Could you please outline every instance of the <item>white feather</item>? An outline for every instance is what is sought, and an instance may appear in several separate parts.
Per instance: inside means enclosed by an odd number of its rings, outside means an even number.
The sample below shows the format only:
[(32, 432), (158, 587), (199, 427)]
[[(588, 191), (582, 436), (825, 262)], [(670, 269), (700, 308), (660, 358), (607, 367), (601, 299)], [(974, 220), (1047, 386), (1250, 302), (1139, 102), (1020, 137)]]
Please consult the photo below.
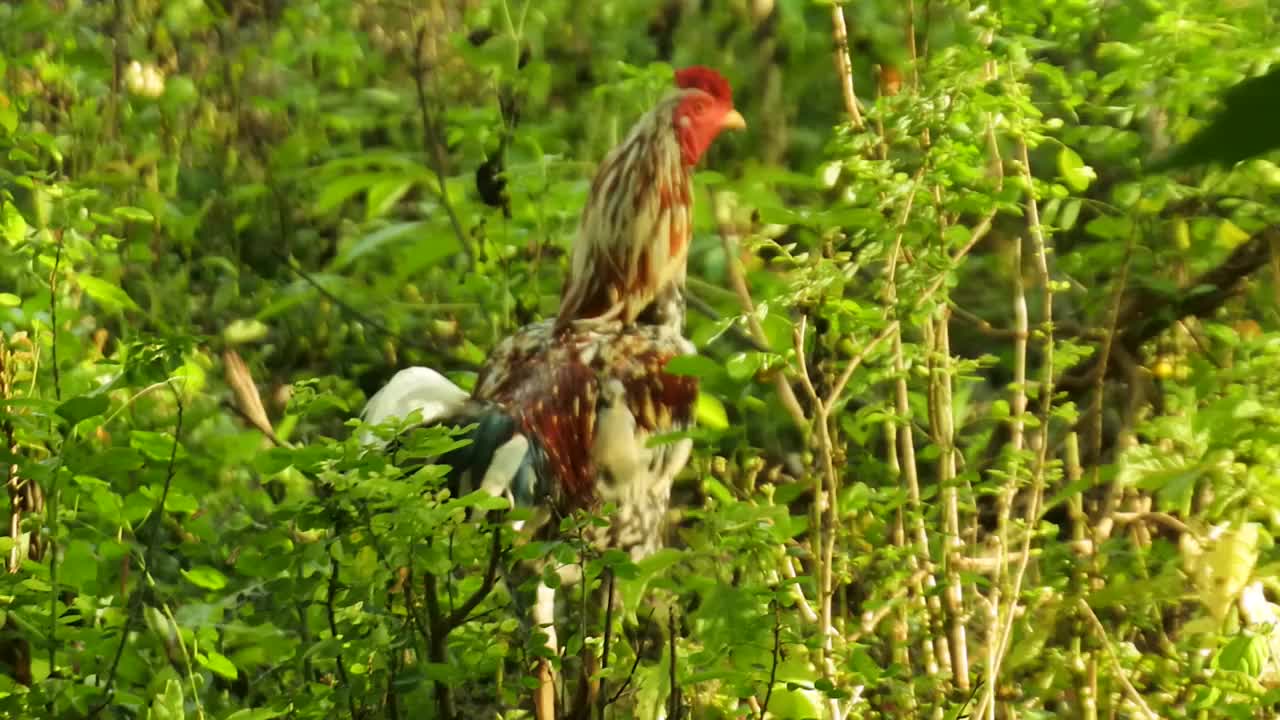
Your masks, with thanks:
[[(377, 425), (394, 418), (403, 420), (416, 411), (420, 412), (422, 421), (428, 423), (440, 420), (459, 409), (467, 401), (468, 394), (441, 374), (427, 367), (410, 367), (397, 373), (390, 382), (370, 398), (363, 412), (363, 418), (367, 424)], [(379, 442), (372, 432), (365, 430), (360, 440), (366, 445), (373, 445)]]
[(639, 469), (641, 448), (638, 443), (636, 420), (626, 404), (625, 389), (620, 382), (610, 381), (603, 389), (604, 401), (597, 415), (594, 444), (592, 450), (592, 458), (598, 470), (607, 472), (615, 484), (629, 485)]
[[(491, 495), (505, 498), (514, 506), (515, 500), (512, 490), (516, 475), (529, 449), (528, 440), (522, 435), (518, 434), (495, 451), (492, 459), (486, 471), (480, 487)], [(514, 531), (519, 532), (524, 528), (524, 521), (511, 522)]]

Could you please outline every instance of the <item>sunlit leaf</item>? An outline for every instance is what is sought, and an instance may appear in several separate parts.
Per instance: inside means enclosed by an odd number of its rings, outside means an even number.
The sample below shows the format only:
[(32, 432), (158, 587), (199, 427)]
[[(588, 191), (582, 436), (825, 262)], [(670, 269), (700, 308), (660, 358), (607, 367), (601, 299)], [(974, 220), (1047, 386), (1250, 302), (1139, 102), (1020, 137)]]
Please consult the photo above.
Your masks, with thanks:
[(105, 395), (90, 395), (88, 396), (78, 396), (63, 402), (57, 409), (57, 414), (73, 425), (85, 419), (103, 414), (110, 406), (110, 399)]
[(200, 566), (191, 569), (182, 571), (182, 575), (193, 584), (204, 589), (216, 591), (221, 589), (227, 585), (227, 578), (219, 571), (211, 567), (205, 566)]
[(197, 658), (200, 664), (216, 674), (230, 680), (235, 680), (238, 676), (238, 671), (234, 664), (227, 658), (221, 654), (215, 651), (207, 651), (199, 655), (198, 653)]
[(84, 275), (76, 275), (76, 282), (91, 298), (106, 310), (112, 312), (119, 312), (126, 309), (131, 310), (137, 310), (141, 309), (123, 289), (102, 279)]
[(1078, 153), (1068, 147), (1062, 146), (1059, 151), (1057, 159), (1059, 172), (1065, 183), (1074, 191), (1081, 192), (1085, 190), (1096, 176), (1095, 170), (1084, 164)]

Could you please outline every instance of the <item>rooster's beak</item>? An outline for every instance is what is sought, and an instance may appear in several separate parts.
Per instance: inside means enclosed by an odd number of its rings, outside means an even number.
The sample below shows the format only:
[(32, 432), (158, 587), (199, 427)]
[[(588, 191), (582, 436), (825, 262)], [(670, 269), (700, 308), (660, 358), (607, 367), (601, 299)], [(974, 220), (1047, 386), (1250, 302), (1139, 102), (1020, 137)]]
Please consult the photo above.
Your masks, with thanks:
[(731, 110), (722, 117), (720, 125), (720, 130), (746, 130), (746, 122), (742, 115), (736, 110)]

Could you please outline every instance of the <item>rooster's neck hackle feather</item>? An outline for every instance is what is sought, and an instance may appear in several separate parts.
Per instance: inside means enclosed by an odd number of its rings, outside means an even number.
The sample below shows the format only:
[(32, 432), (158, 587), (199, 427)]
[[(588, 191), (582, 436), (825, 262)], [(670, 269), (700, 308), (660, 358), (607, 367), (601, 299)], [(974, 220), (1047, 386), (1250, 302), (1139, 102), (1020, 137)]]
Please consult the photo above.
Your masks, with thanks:
[(720, 131), (746, 126), (733, 107), (731, 90), (723, 77), (709, 68), (693, 67), (676, 72), (677, 90), (638, 120), (623, 142), (608, 154), (594, 178), (574, 242), (571, 273), (564, 292), (556, 326), (560, 330), (579, 320), (615, 320), (628, 324), (641, 320), (680, 333), (683, 322), (683, 293), (689, 245), (692, 235), (692, 169)]
[(570, 280), (564, 291), (557, 326), (564, 327), (574, 320), (595, 318), (633, 323), (662, 287), (671, 284), (683, 286), (691, 225), (692, 193), (689, 168), (684, 165), (672, 118), (681, 98), (679, 93), (663, 101), (639, 121), (625, 140), (606, 157), (593, 181), (574, 245)]

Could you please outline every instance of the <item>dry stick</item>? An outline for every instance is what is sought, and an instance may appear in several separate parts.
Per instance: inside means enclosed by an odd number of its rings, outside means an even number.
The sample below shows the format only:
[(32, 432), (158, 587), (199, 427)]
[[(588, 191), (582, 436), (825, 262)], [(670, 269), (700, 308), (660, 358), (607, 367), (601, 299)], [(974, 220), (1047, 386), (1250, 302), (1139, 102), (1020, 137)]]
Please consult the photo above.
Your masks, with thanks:
[[(897, 604), (897, 612), (890, 630), (893, 660), (898, 666), (912, 668), (909, 642), (910, 634), (910, 619), (906, 603)], [(898, 477), (901, 473), (896, 429), (892, 423), (886, 422), (882, 424), (885, 435), (886, 463), (890, 477)], [(900, 506), (896, 512), (891, 538), (893, 544), (900, 547), (907, 545), (904, 513)], [(918, 708), (915, 693), (916, 683), (907, 683), (906, 688), (906, 715), (914, 717)], [(904, 595), (919, 583), (914, 578), (903, 585), (899, 592)], [(922, 571), (916, 570), (916, 576)]]
[(229, 348), (223, 354), (226, 381), (235, 400), (228, 405), (262, 434), (266, 440), (278, 447), (290, 447), (275, 434), (255, 382), (247, 366), (237, 351)]
[(1087, 602), (1082, 598), (1078, 602), (1081, 613), (1088, 619), (1099, 638), (1109, 658), (1112, 662), (1115, 675), (1120, 682), (1129, 698), (1148, 720), (1158, 720), (1158, 716), (1150, 709), (1129, 679), (1107, 636), (1105, 628)]
[(960, 532), (958, 489), (956, 485), (957, 470), (952, 393), (952, 372), (949, 339), (949, 309), (944, 305), (936, 321), (935, 349), (940, 365), (932, 375), (930, 399), (935, 412), (930, 425), (935, 429), (935, 439), (941, 454), (938, 466), (938, 482), (941, 489), (946, 538), (944, 552), (947, 580), (945, 595), (951, 625), (949, 650), (953, 681), (958, 689), (965, 692), (970, 690), (966, 623), (967, 615), (964, 609), (963, 585), (955, 560), (961, 556), (963, 548)]
[(890, 597), (886, 599), (873, 611), (866, 612), (859, 623), (859, 627), (852, 631), (846, 641), (850, 645), (857, 643), (863, 637), (874, 632), (878, 626), (891, 611), (902, 606), (901, 600), (906, 596), (909, 589), (922, 581), (926, 571), (918, 570), (909, 580), (898, 588)]
[[(929, 551), (928, 533), (924, 522), (920, 488), (914, 448), (914, 431), (910, 418), (910, 407), (900, 321), (895, 319), (890, 325), (893, 329), (890, 339), (894, 374), (894, 404), (896, 417), (888, 422), (894, 430), (894, 443), (897, 448), (897, 467), (894, 474), (900, 477), (908, 493), (908, 503), (912, 512), (911, 533), (915, 551), (910, 557), (911, 567), (927, 571), (923, 581), (914, 584), (916, 603), (931, 627), (936, 625), (936, 617), (929, 606), (925, 586), (931, 589), (936, 586)], [(926, 168), (923, 164), (915, 175), (897, 224), (898, 230), (888, 263), (885, 291), (886, 314), (891, 317), (896, 315), (898, 301), (896, 271), (900, 259), (906, 224), (914, 205), (914, 201)], [(936, 647), (927, 639), (922, 649), (926, 671), (933, 676), (939, 673)]]
[[(802, 618), (807, 622), (815, 625), (818, 621), (818, 615), (800, 589), (798, 583), (792, 582), (790, 586), (793, 591), (793, 595)], [(790, 581), (795, 581), (798, 576), (794, 564), (794, 558), (784, 555), (782, 562), (783, 573)]]
[[(949, 311), (944, 305), (932, 336), (934, 349), (943, 364), (939, 372), (930, 374), (930, 399), (935, 410), (931, 425), (935, 432), (935, 441), (942, 453), (938, 468), (939, 484), (942, 490), (945, 535), (943, 557), (946, 564), (947, 586), (944, 595), (950, 620), (949, 643), (943, 638), (941, 600), (935, 592), (930, 594), (931, 619), (939, 625), (935, 634), (936, 653), (958, 689), (968, 692), (970, 688), (965, 603), (962, 583), (956, 561), (960, 559), (963, 546), (960, 536), (959, 490), (956, 486), (957, 460), (952, 402), (952, 377), (949, 338)], [(909, 0), (907, 7), (906, 40), (911, 65), (913, 93), (920, 95), (920, 55), (917, 50), (914, 0)], [(971, 234), (969, 241), (957, 255), (962, 257), (986, 234), (995, 215), (994, 209), (988, 213)], [(941, 186), (934, 182), (932, 189), (935, 212), (940, 229), (945, 230), (946, 221), (943, 213)], [(927, 291), (926, 297), (932, 296), (947, 275), (941, 273)], [(923, 128), (921, 141), (926, 151), (932, 143), (928, 128)], [(937, 582), (931, 572), (928, 579), (932, 586)]]
[[(833, 386), (825, 402), (828, 407), (833, 407), (857, 368), (865, 360), (866, 356), (882, 342), (898, 331), (900, 324), (896, 319), (890, 322), (845, 368)], [(951, 257), (951, 265), (956, 265), (983, 239), (990, 229), (997, 211), (992, 210), (974, 227), (969, 241)], [(940, 289), (946, 278), (946, 272), (938, 275), (919, 298), (921, 304), (928, 301)]]
[[(819, 517), (815, 517), (813, 554), (820, 558), (819, 577), (819, 612), (811, 619), (817, 622), (823, 641), (819, 663), (827, 680), (834, 682), (836, 673), (832, 652), (834, 648), (831, 606), (833, 577), (830, 564), (834, 554), (835, 519), (836, 475), (832, 458), (826, 405), (817, 395), (809, 377), (804, 356), (803, 327), (796, 342), (798, 374), (815, 407), (816, 416), (813, 422), (819, 429), (819, 446), (824, 458), (824, 471), (828, 497), (828, 540), (822, 541), (824, 524)], [(726, 224), (720, 224), (720, 235), (728, 262), (728, 275), (752, 334), (759, 343), (767, 344), (767, 337), (755, 312), (754, 304), (742, 273), (736, 262), (737, 255), (732, 228)], [(780, 372), (773, 377), (779, 399), (800, 432), (808, 433), (812, 427), (784, 374)], [(847, 366), (841, 388), (856, 367), (870, 350), (870, 345)], [(815, 489), (814, 516), (824, 508), (821, 483)], [(833, 718), (839, 719), (843, 714), (836, 699), (830, 699), (829, 704)], [(719, 217), (717, 197), (712, 194), (713, 216)], [(798, 586), (793, 586), (804, 607), (808, 607)]]
[(977, 708), (976, 717), (982, 717), (985, 713), (988, 720), (995, 720), (995, 707), (994, 698), (1000, 661), (999, 652), (1001, 634), (999, 616), (1002, 600), (1012, 502), (1021, 463), (1021, 453), (1025, 445), (1025, 415), (1027, 404), (1026, 380), (1027, 348), (1030, 333), (1024, 282), (1022, 273), (1023, 239), (1019, 236), (1015, 244), (1013, 264), (1014, 280), (1014, 306), (1015, 324), (1013, 396), (1011, 403), (1011, 427), (1010, 444), (1013, 454), (1006, 484), (1001, 490), (998, 498), (996, 539), (998, 559), (990, 600), (992, 620), (988, 628), (986, 678), (983, 697)]
[[(736, 233), (731, 226), (722, 222), (719, 226), (719, 233), (726, 256), (726, 271), (729, 277), (730, 284), (736, 294), (752, 335), (759, 344), (768, 346), (767, 336), (755, 312), (755, 307), (741, 269), (737, 262)], [(797, 428), (804, 432), (809, 428), (810, 424), (783, 372), (774, 375), (774, 383), (780, 401)], [(712, 192), (713, 217), (720, 217), (718, 196)]]
[[(854, 372), (880, 344), (898, 332), (900, 324), (895, 318), (847, 364), (825, 400), (815, 404), (829, 408), (835, 407)], [(975, 227), (968, 242), (952, 256), (952, 264), (956, 266), (989, 231), (996, 212), (991, 210)], [(816, 623), (820, 621), (818, 615), (808, 603), (798, 585), (791, 585), (802, 615), (807, 622)], [(738, 270), (731, 261), (729, 268), (731, 276), (738, 271), (740, 295), (743, 301), (743, 310), (748, 318), (754, 319), (754, 312), (749, 294)], [(926, 302), (940, 289), (946, 277), (945, 273), (937, 277), (921, 296), (920, 302)], [(896, 475), (897, 469), (896, 444), (890, 438), (891, 469)], [(797, 576), (789, 557), (784, 560), (784, 570), (792, 580)], [(794, 403), (794, 395), (789, 384), (782, 381), (781, 385)], [(906, 653), (905, 635), (894, 648)], [(903, 663), (909, 662), (909, 658), (905, 654), (894, 659)], [(922, 577), (912, 579), (913, 586), (919, 584)], [(798, 424), (806, 422), (801, 411)], [(802, 386), (807, 379), (807, 375), (801, 374)], [(757, 321), (754, 325), (764, 337)], [(805, 363), (799, 362), (801, 368), (805, 367)], [(807, 389), (812, 392), (811, 382)], [(905, 629), (905, 618), (901, 626)], [(803, 344), (797, 346), (803, 351)]]
[[(818, 559), (819, 630), (823, 638), (819, 651), (819, 662), (825, 679), (833, 683), (836, 678), (836, 668), (833, 656), (835, 631), (833, 621), (834, 575), (834, 546), (838, 520), (836, 506), (839, 479), (834, 465), (828, 411), (817, 394), (809, 374), (804, 348), (807, 319), (805, 315), (793, 334), (798, 372), (802, 384), (814, 405), (814, 426), (817, 430), (818, 451), (822, 459), (822, 472), (814, 484), (814, 502), (812, 511), (814, 515), (812, 548)], [(844, 715), (837, 699), (829, 698), (828, 705), (831, 717), (838, 720)]]
[[(1077, 633), (1072, 639), (1072, 667), (1081, 676), (1077, 688), (1082, 720), (1098, 720), (1097, 685), (1091, 682), (1090, 678), (1096, 678), (1096, 659), (1091, 651), (1085, 651), (1082, 633)], [(1083, 505), (1083, 488), (1079, 488), (1068, 500), (1068, 510), (1072, 523), (1072, 537), (1076, 552), (1091, 557), (1095, 556), (1094, 547), (1085, 534), (1088, 521)], [(1084, 476), (1080, 461), (1078, 433), (1072, 432), (1066, 437), (1065, 458), (1066, 476), (1069, 484), (1074, 485)], [(1073, 573), (1074, 590), (1082, 597), (1091, 591), (1091, 573), (1085, 562), (1078, 562)]]
[[(965, 677), (960, 688), (968, 690), (967, 667), (967, 650), (962, 642), (965, 635), (963, 624), (957, 624), (963, 605), (963, 592), (960, 583), (949, 583), (946, 593), (952, 624), (951, 638), (959, 637), (961, 642), (949, 644), (940, 594), (930, 591), (927, 600), (935, 653), (941, 671), (956, 678), (956, 671), (952, 655), (964, 655)], [(907, 0), (906, 42), (912, 73), (912, 91), (919, 97), (920, 87), (919, 75), (920, 57), (917, 50), (914, 0)], [(945, 235), (947, 224), (943, 209), (941, 187), (934, 182), (931, 189), (939, 235)], [(946, 533), (958, 543), (959, 533), (959, 519), (956, 489), (952, 484), (950, 488), (951, 508), (955, 510), (954, 534), (949, 528)], [(945, 378), (947, 403), (938, 406), (946, 416), (946, 422), (951, 422), (950, 375)], [(950, 463), (951, 469), (950, 476), (955, 477), (955, 457), (953, 455), (939, 463), (939, 473), (946, 473), (945, 467)], [(927, 154), (931, 146), (931, 136), (928, 126), (921, 130), (921, 143)], [(937, 585), (937, 576), (931, 573), (927, 580), (930, 590)], [(948, 440), (938, 445), (945, 454), (952, 443)], [(949, 573), (950, 578), (959, 581), (958, 573)], [(945, 501), (947, 496), (944, 489), (944, 513), (946, 510)], [(943, 315), (944, 336), (946, 319)], [(949, 515), (947, 528), (951, 527)], [(929, 382), (933, 386), (933, 375)], [(934, 569), (930, 561), (929, 570)], [(945, 489), (949, 483), (942, 483)], [(943, 691), (940, 683), (938, 691)], [(944, 554), (948, 552), (944, 546)]]
[(1191, 527), (1175, 517), (1166, 513), (1157, 511), (1145, 511), (1141, 512), (1115, 512), (1112, 517), (1118, 523), (1140, 523), (1146, 521), (1152, 521), (1162, 524), (1180, 534), (1193, 534)]
[[(1035, 260), (1042, 290), (1043, 320), (1041, 331), (1043, 338), (1042, 378), (1039, 393), (1040, 400), (1038, 444), (1032, 478), (1032, 498), (1024, 517), (1025, 526), (1021, 552), (1008, 601), (1008, 610), (1002, 627), (998, 627), (999, 639), (993, 666), (988, 674), (993, 685), (998, 680), (1000, 665), (1009, 647), (1021, 590), (1031, 555), (1031, 547), (1040, 515), (1048, 461), (1049, 434), (1054, 388), (1053, 288), (1048, 265), (1048, 249), (1039, 215), (1025, 138), (1017, 136), (1021, 175), (1027, 191), (1026, 208), (1030, 236), (1035, 250)], [(1022, 386), (1018, 391), (1024, 412), (1026, 401), (1025, 374), (1025, 341), (1021, 341), (1022, 351), (1021, 363)], [(994, 687), (989, 687), (979, 708), (988, 707), (994, 712)], [(1019, 292), (1019, 302), (1022, 315), (1019, 327), (1026, 329), (1025, 295)], [(1021, 287), (1021, 264), (1015, 266)], [(1016, 473), (1011, 473), (1010, 484), (1016, 482)], [(1018, 253), (1021, 260), (1021, 238)]]
[(846, 23), (842, 4), (832, 4), (832, 15), (835, 65), (840, 83), (846, 111), (855, 130), (861, 130), (864, 126), (853, 84), (849, 43)]

